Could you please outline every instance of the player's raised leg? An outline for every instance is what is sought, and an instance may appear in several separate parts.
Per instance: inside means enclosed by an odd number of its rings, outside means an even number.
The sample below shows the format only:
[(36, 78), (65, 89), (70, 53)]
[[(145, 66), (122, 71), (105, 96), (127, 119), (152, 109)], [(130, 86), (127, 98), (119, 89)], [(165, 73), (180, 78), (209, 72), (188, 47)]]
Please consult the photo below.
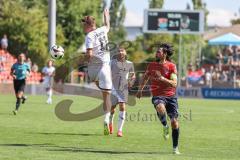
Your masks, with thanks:
[(110, 120), (109, 125), (110, 134), (112, 134), (114, 129), (113, 127), (115, 127), (113, 125), (114, 121), (114, 117), (116, 105), (114, 105), (113, 107), (112, 105), (111, 111), (110, 118), (109, 122)]
[[(103, 102), (103, 109), (105, 113), (104, 126), (104, 134), (107, 135), (109, 134), (109, 121), (111, 105), (111, 99), (110, 92), (112, 88), (111, 72), (110, 61), (110, 53), (107, 46), (108, 42), (108, 34), (110, 27), (110, 18), (108, 10), (106, 9), (103, 14), (104, 20), (104, 26), (97, 28), (96, 25), (95, 18), (91, 16), (85, 16), (82, 20), (84, 32), (87, 33), (85, 38), (86, 50), (85, 59), (88, 65), (88, 75), (91, 82), (96, 82), (98, 87), (102, 90)], [(94, 66), (97, 68), (97, 73), (96, 71), (92, 73), (89, 69)]]
[(110, 91), (108, 90), (104, 90), (102, 91), (103, 99), (103, 108), (105, 113), (104, 126), (104, 135), (109, 135), (110, 133), (109, 127), (110, 117), (111, 101)]

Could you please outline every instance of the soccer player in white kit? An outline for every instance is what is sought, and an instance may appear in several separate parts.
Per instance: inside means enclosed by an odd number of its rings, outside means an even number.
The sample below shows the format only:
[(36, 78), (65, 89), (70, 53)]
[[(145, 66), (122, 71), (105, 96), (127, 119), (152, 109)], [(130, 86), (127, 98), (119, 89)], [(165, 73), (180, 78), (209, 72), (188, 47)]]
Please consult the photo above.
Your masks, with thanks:
[(103, 14), (104, 18), (104, 26), (97, 28), (96, 29), (96, 25), (94, 17), (90, 16), (85, 16), (82, 20), (84, 30), (87, 34), (85, 38), (86, 52), (85, 58), (88, 63), (88, 80), (91, 82), (95, 82), (99, 89), (101, 89), (103, 98), (103, 109), (105, 113), (104, 126), (104, 135), (109, 135), (109, 121), (111, 105), (111, 97), (110, 95), (112, 87), (111, 73), (110, 60), (110, 52), (109, 52), (107, 47), (108, 41), (108, 37), (107, 33), (109, 32), (110, 27), (109, 14), (109, 10), (105, 9)]
[(43, 83), (45, 88), (46, 88), (46, 91), (48, 98), (46, 102), (48, 104), (52, 104), (52, 90), (53, 80), (54, 82), (53, 78), (55, 74), (55, 67), (53, 66), (53, 62), (54, 61), (50, 60), (47, 62), (47, 66), (45, 66), (42, 70), (43, 76), (44, 74), (44, 79)]

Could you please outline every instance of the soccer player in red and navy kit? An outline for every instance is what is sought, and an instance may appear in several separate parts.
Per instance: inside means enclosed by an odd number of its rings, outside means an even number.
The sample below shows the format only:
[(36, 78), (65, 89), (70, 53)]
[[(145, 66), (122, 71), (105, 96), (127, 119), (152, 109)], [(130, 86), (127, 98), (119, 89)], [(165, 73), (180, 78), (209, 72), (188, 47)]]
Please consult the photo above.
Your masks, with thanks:
[(164, 43), (159, 45), (156, 53), (156, 61), (149, 64), (145, 73), (143, 79), (136, 96), (139, 98), (142, 96), (142, 91), (147, 82), (150, 81), (151, 90), (152, 96), (152, 102), (157, 112), (158, 117), (162, 124), (163, 124), (163, 128), (164, 138), (167, 139), (169, 138), (169, 127), (167, 123), (166, 113), (170, 117), (171, 121), (172, 132), (173, 150), (173, 154), (180, 154), (178, 147), (179, 132), (178, 113), (178, 104), (176, 95), (177, 79), (177, 73), (176, 64), (172, 63), (170, 58), (173, 53), (173, 48), (170, 44)]

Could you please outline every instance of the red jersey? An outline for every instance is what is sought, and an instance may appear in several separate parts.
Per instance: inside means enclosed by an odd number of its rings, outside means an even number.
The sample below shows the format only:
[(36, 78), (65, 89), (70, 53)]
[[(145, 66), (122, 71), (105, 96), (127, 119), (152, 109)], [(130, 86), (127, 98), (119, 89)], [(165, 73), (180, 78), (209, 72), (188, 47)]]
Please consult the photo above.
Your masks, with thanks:
[(159, 64), (158, 62), (151, 62), (148, 66), (145, 74), (149, 76), (150, 84), (151, 88), (151, 92), (153, 96), (162, 96), (169, 97), (174, 96), (176, 92), (176, 88), (171, 86), (169, 83), (163, 82), (158, 79), (159, 77), (158, 75), (157, 77), (156, 71), (160, 71), (161, 75), (166, 78), (169, 79), (170, 79), (172, 73), (177, 74), (177, 71), (176, 66), (174, 63), (167, 61), (163, 64)]

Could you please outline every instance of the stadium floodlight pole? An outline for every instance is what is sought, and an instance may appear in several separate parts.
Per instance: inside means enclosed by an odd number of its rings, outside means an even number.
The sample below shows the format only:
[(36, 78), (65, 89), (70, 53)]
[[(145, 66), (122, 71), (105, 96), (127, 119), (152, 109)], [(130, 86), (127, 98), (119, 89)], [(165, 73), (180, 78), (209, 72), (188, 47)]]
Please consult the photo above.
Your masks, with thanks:
[(48, 40), (49, 50), (56, 42), (56, 0), (48, 0)]
[(181, 61), (181, 52), (182, 38), (181, 28), (180, 26), (179, 35), (179, 47), (178, 51), (179, 49), (178, 56), (178, 86), (181, 87), (181, 77), (182, 73), (181, 75), (182, 70), (181, 66), (182, 68)]

